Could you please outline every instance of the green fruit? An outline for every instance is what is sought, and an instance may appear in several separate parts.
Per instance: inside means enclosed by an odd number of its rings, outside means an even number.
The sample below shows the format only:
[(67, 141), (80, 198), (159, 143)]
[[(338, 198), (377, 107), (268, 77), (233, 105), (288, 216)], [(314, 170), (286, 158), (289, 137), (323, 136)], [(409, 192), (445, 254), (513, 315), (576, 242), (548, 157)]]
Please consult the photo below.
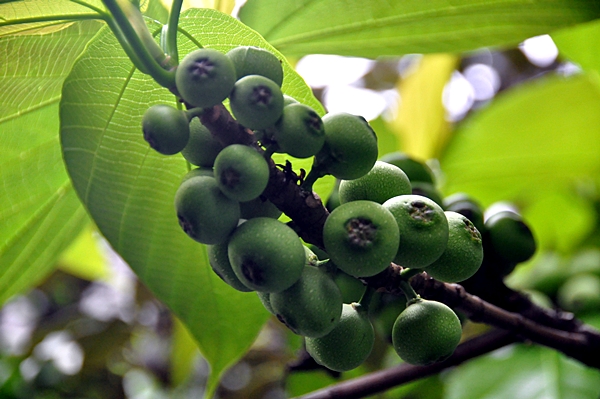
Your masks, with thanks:
[(233, 270), (228, 257), (228, 242), (224, 241), (223, 243), (207, 246), (207, 253), (210, 265), (213, 271), (226, 283), (235, 289), (242, 292), (249, 292), (253, 290), (246, 286), (238, 279)]
[(409, 302), (405, 310), (401, 312), (394, 324), (392, 331), (392, 342), (395, 350), (402, 360), (413, 365), (428, 365), (445, 359), (452, 354), (460, 341), (462, 332), (461, 323), (454, 311), (444, 304), (439, 302), (419, 298)]
[(304, 104), (297, 103), (283, 107), (283, 112), (280, 118), (276, 123), (273, 138), (277, 143), (280, 151), (297, 158), (305, 158), (313, 156), (322, 148), (325, 142), (325, 133), (322, 120), (318, 114), (310, 107)]
[(485, 222), (486, 237), (489, 237), (490, 243), (495, 253), (509, 262), (520, 263), (530, 259), (534, 254), (536, 250), (536, 243), (533, 235), (531, 231), (520, 215), (510, 211), (501, 211), (489, 217)]
[(445, 211), (449, 226), (449, 236), (447, 245), (445, 250), (439, 258), (426, 268), (428, 274), (436, 279), (450, 283), (463, 281), (475, 274), (481, 265), (483, 258), (483, 248), (481, 235), (471, 221), (466, 217), (458, 213), (450, 211)]
[(224, 242), (237, 226), (240, 215), (239, 201), (232, 200), (225, 196), (218, 187), (214, 178), (206, 176), (197, 176), (184, 181), (177, 190), (174, 202), (180, 226), (192, 239), (205, 244), (218, 244)]
[(411, 183), (412, 187), (411, 192), (414, 195), (419, 195), (428, 198), (432, 200), (442, 208), (443, 208), (443, 200), (442, 195), (439, 191), (433, 184), (422, 182), (415, 182)]
[(277, 208), (272, 202), (259, 196), (259, 197), (249, 201), (240, 202), (241, 218), (244, 219), (249, 219), (259, 217), (267, 217), (277, 219), (282, 215), (282, 211)]
[(194, 51), (186, 55), (176, 70), (175, 79), (177, 89), (182, 98), (188, 103), (196, 107), (207, 108), (212, 107), (219, 104), (228, 97), (236, 81), (236, 72), (233, 64), (229, 58), (224, 54), (216, 50), (208, 48), (203, 48)]
[(188, 119), (184, 111), (175, 108), (165, 104), (156, 104), (147, 109), (142, 118), (142, 127), (144, 138), (149, 144), (151, 148), (164, 155), (173, 155), (183, 150), (188, 142), (190, 134)]
[(230, 106), (233, 114), (237, 121), (247, 128), (254, 130), (264, 129), (273, 126), (281, 116), (283, 111), (283, 95), (280, 88), (276, 83), (269, 79), (259, 75), (249, 75), (238, 80), (230, 94)]
[(285, 107), (292, 104), (298, 104), (299, 102), (294, 98), (288, 95), (284, 94), (283, 96), (284, 100), (283, 104), (284, 106)]
[(400, 237), (398, 226), (393, 215), (380, 204), (370, 201), (354, 201), (338, 206), (326, 219), (323, 230), (323, 240), (326, 252), (330, 255), (331, 259), (341, 270), (355, 277), (363, 277), (372, 276), (384, 270), (394, 258), (398, 249)]
[(212, 167), (215, 159), (219, 153), (224, 147), (211, 133), (205, 126), (201, 124), (198, 118), (193, 118), (189, 125), (190, 133), (189, 140), (186, 146), (181, 152), (184, 158), (193, 165), (204, 167)]
[(382, 156), (380, 160), (394, 165), (402, 169), (406, 174), (411, 182), (423, 182), (431, 184), (435, 184), (434, 172), (423, 162), (421, 162), (409, 156), (408, 154), (400, 152), (393, 152)]
[(394, 197), (383, 203), (383, 207), (389, 210), (394, 217), (398, 225), (400, 233), (400, 243), (394, 261), (402, 266), (410, 268), (425, 268), (441, 256), (445, 249), (448, 241), (449, 231), (448, 221), (441, 207), (429, 198), (416, 195), (403, 195)]
[(306, 266), (299, 280), (286, 290), (275, 293), (271, 293), (269, 297), (270, 303), (278, 319), (296, 334), (314, 338), (323, 336), (329, 333), (339, 321), (342, 310), (342, 296), (339, 289), (333, 280), (324, 272), (313, 266)]
[(484, 213), (482, 208), (477, 201), (476, 201), (468, 195), (463, 193), (456, 193), (443, 199), (443, 206), (446, 211), (453, 211), (461, 214), (465, 216), (473, 223), (480, 233), (483, 233), (484, 229)]
[(217, 184), (223, 193), (230, 198), (239, 201), (249, 201), (258, 197), (264, 190), (268, 184), (270, 172), (268, 164), (261, 154), (251, 147), (240, 144), (232, 144), (223, 149), (215, 159), (214, 168), (214, 173)]
[(285, 224), (274, 219), (268, 218), (254, 218), (243, 223), (234, 231), (229, 241), (228, 256), (233, 269), (235, 273), (242, 283), (256, 291), (273, 292), (280, 292), (290, 287), (299, 279), (304, 269), (306, 256), (304, 246), (295, 232)]
[(200, 168), (195, 168), (186, 173), (183, 177), (180, 184), (193, 177), (200, 176), (210, 176), (208, 177), (214, 178), (214, 173), (212, 167), (210, 168), (198, 167)]
[(281, 61), (272, 53), (265, 49), (253, 46), (239, 46), (231, 50), (226, 54), (232, 62), (235, 68), (238, 80), (243, 77), (249, 75), (261, 75), (275, 82), (278, 86), (282, 85), (284, 75)]
[(320, 338), (306, 338), (306, 350), (314, 359), (318, 363), (332, 370), (341, 372), (351, 370), (362, 364), (370, 354), (374, 343), (374, 330), (367, 313), (366, 309), (357, 303), (343, 304), (342, 314), (340, 320), (330, 333)]
[(256, 291), (257, 295), (258, 295), (259, 299), (267, 311), (268, 311), (275, 316), (275, 312), (272, 307), (270, 301), (270, 293), (266, 292), (264, 292)]
[(358, 200), (367, 200), (376, 202), (380, 204), (395, 196), (402, 195), (411, 194), (411, 184), (405, 173), (399, 168), (393, 165), (380, 161), (376, 161), (372, 169), (365, 175), (357, 179), (351, 180), (341, 180), (339, 190), (340, 202), (345, 203)]
[(331, 212), (340, 205), (341, 205), (339, 194), (339, 190), (340, 180), (336, 179), (333, 189), (326, 202), (326, 209), (330, 212)]
[(358, 279), (338, 269), (335, 273), (333, 278), (341, 293), (343, 302), (346, 303), (358, 302), (362, 297), (367, 287)]
[(364, 118), (346, 113), (329, 113), (322, 118), (325, 130), (325, 143), (322, 149), (316, 155), (316, 165), (335, 177), (341, 179), (350, 180), (358, 178), (366, 174), (371, 170), (377, 159), (378, 150), (377, 145), (377, 136)]

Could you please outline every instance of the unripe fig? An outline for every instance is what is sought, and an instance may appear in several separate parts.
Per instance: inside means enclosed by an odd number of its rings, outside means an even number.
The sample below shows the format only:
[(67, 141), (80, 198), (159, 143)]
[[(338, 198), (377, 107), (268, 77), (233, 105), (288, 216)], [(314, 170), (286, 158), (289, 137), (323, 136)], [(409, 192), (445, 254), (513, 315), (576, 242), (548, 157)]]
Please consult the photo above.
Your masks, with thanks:
[(142, 127), (144, 138), (149, 144), (151, 148), (164, 155), (173, 155), (183, 150), (188, 142), (190, 134), (188, 119), (184, 111), (175, 108), (169, 105), (163, 104), (156, 104), (147, 109), (142, 118)]
[(228, 97), (236, 81), (236, 72), (233, 64), (229, 58), (224, 54), (214, 49), (207, 48), (203, 48), (194, 51), (186, 55), (176, 70), (175, 77), (176, 86), (179, 93), (184, 100), (195, 107), (206, 108), (212, 107), (219, 104)]
[(184, 158), (193, 165), (204, 167), (212, 167), (215, 159), (219, 153), (224, 147), (211, 133), (205, 126), (201, 124), (199, 118), (193, 118), (189, 125), (190, 133), (189, 140), (186, 146), (181, 152)]
[(447, 211), (453, 211), (461, 214), (467, 217), (475, 226), (482, 235), (485, 229), (484, 224), (484, 214), (483, 209), (478, 202), (467, 194), (463, 193), (456, 193), (443, 199), (443, 208)]
[(277, 219), (282, 215), (282, 211), (277, 208), (272, 202), (265, 198), (259, 197), (249, 201), (240, 202), (241, 218), (244, 219), (249, 219), (259, 217), (267, 217)]
[(259, 217), (247, 221), (240, 225), (233, 233), (229, 241), (228, 256), (233, 269), (238, 278), (247, 286), (257, 291), (271, 292), (279, 292), (288, 288), (300, 278), (305, 265), (306, 256), (304, 246), (295, 232), (285, 224), (274, 219)]
[(257, 295), (258, 295), (259, 299), (267, 311), (275, 316), (275, 312), (272, 307), (270, 301), (270, 293), (266, 292), (264, 292), (256, 291)]
[(276, 83), (269, 79), (259, 75), (248, 75), (237, 81), (229, 96), (231, 109), (234, 116), (238, 122), (247, 128), (254, 130), (258, 130), (273, 126), (281, 116), (283, 111), (283, 95), (280, 88)]
[(193, 177), (200, 176), (210, 176), (208, 177), (214, 178), (214, 173), (212, 167), (210, 168), (198, 167), (200, 168), (195, 168), (186, 173), (183, 177), (180, 184)]
[(339, 321), (342, 310), (342, 295), (334, 281), (324, 272), (314, 266), (306, 266), (299, 280), (286, 290), (270, 294), (269, 301), (278, 319), (296, 334), (308, 337), (321, 337), (330, 332)]
[(535, 239), (530, 229), (519, 214), (509, 211), (501, 211), (489, 217), (485, 222), (486, 238), (488, 237), (491, 245), (496, 253), (504, 259), (511, 262), (518, 263), (524, 262), (532, 257), (536, 250), (536, 244)]
[(224, 242), (236, 227), (240, 216), (239, 202), (225, 196), (218, 187), (214, 178), (206, 176), (197, 176), (184, 181), (178, 189), (175, 195), (175, 206), (180, 226), (192, 239), (205, 244), (218, 244)]
[(242, 292), (248, 292), (253, 291), (242, 283), (235, 274), (229, 261), (228, 254), (228, 242), (226, 241), (219, 244), (207, 246), (207, 253), (210, 265), (213, 271), (226, 283), (235, 289)]
[(249, 75), (261, 75), (275, 82), (278, 86), (282, 85), (284, 75), (281, 62), (273, 53), (265, 49), (253, 46), (238, 46), (226, 53), (232, 62), (235, 68), (238, 80), (243, 77)]
[(415, 182), (411, 184), (411, 193), (414, 195), (419, 195), (431, 199), (443, 209), (443, 200), (442, 195), (438, 189), (432, 184), (423, 182)]
[(218, 155), (215, 160), (214, 167), (214, 173), (217, 184), (223, 193), (230, 198), (239, 201), (249, 201), (258, 197), (264, 190), (268, 183), (270, 173), (268, 164), (261, 154), (251, 147), (240, 144), (233, 144), (224, 148)]
[(398, 250), (400, 237), (398, 226), (393, 215), (380, 204), (370, 201), (354, 201), (338, 206), (326, 219), (323, 230), (323, 240), (326, 252), (330, 255), (331, 259), (339, 269), (355, 277), (363, 277), (372, 276), (384, 270), (394, 258)]
[(343, 304), (342, 314), (340, 320), (330, 333), (320, 338), (306, 338), (306, 350), (314, 359), (318, 363), (332, 370), (341, 372), (351, 370), (362, 364), (367, 358), (371, 352), (374, 342), (374, 329), (368, 317), (367, 310), (357, 303)]
[(378, 153), (377, 144), (377, 136), (364, 118), (346, 113), (329, 113), (322, 118), (325, 129), (325, 144), (316, 156), (316, 164), (325, 169), (327, 173), (341, 179), (349, 180), (358, 178), (368, 173), (376, 162)]
[(398, 225), (401, 239), (394, 261), (401, 266), (412, 268), (425, 268), (439, 258), (444, 251), (448, 242), (449, 230), (447, 219), (441, 207), (429, 198), (416, 195), (401, 195), (384, 202), (383, 207), (389, 210), (393, 215)]
[(392, 331), (392, 340), (393, 346), (398, 355), (406, 362), (415, 365), (428, 365), (445, 359), (453, 353), (461, 339), (462, 329), (458, 316), (446, 305), (440, 302), (418, 298), (408, 302), (406, 309), (401, 312), (394, 324)]
[(483, 258), (483, 250), (481, 234), (467, 217), (452, 211), (445, 211), (449, 226), (449, 234), (448, 243), (445, 250), (440, 257), (427, 267), (426, 271), (431, 276), (439, 280), (450, 283), (463, 281), (475, 274), (481, 265)]
[(380, 160), (394, 165), (402, 169), (406, 174), (411, 182), (411, 183), (418, 182), (423, 182), (431, 184), (435, 184), (434, 174), (430, 167), (426, 164), (411, 157), (407, 154), (399, 151), (386, 154), (380, 158)]
[(411, 184), (407, 176), (401, 169), (391, 164), (379, 161), (376, 161), (372, 169), (365, 175), (357, 179), (351, 180), (341, 180), (339, 190), (340, 202), (345, 203), (358, 200), (367, 200), (376, 202), (380, 204), (395, 196), (411, 194)]
[(283, 112), (275, 127), (273, 138), (277, 143), (280, 151), (297, 158), (305, 158), (313, 156), (322, 148), (325, 141), (325, 133), (322, 120), (318, 114), (310, 107), (300, 103), (284, 106)]

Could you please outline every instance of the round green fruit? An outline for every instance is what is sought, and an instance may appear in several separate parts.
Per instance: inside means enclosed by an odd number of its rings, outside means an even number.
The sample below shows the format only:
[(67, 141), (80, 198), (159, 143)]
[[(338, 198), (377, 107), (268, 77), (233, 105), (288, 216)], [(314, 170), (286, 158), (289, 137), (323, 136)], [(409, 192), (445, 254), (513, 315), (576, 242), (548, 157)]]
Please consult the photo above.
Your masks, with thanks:
[(205, 176), (195, 176), (184, 181), (177, 190), (174, 201), (179, 223), (188, 236), (201, 243), (214, 245), (224, 242), (237, 226), (240, 216), (239, 202), (228, 198), (222, 193), (213, 177)]
[(280, 88), (276, 83), (269, 79), (259, 75), (247, 75), (236, 82), (234, 87), (229, 96), (231, 109), (234, 116), (238, 122), (247, 128), (254, 130), (264, 129), (273, 126), (281, 116), (283, 111), (283, 95)]
[(443, 209), (443, 200), (442, 195), (438, 189), (432, 184), (423, 182), (412, 182), (411, 185), (411, 193), (414, 195), (419, 195), (431, 199)]
[(311, 107), (298, 103), (283, 107), (283, 112), (280, 118), (276, 123), (273, 138), (277, 143), (280, 151), (297, 158), (305, 158), (313, 156), (322, 148), (325, 142), (325, 133), (322, 120), (318, 114)]
[(359, 178), (352, 180), (341, 180), (339, 188), (340, 203), (345, 203), (358, 200), (367, 200), (376, 202), (380, 204), (395, 196), (411, 194), (411, 184), (405, 173), (399, 168), (391, 164), (379, 161), (376, 161), (371, 170), (365, 175)]
[(394, 258), (398, 249), (400, 238), (398, 226), (393, 215), (381, 205), (375, 202), (362, 200), (350, 202), (339, 206), (326, 219), (323, 230), (323, 240), (326, 251), (339, 269), (355, 277), (363, 277), (372, 276), (386, 269)]
[(494, 252), (504, 259), (511, 262), (518, 263), (524, 262), (532, 257), (536, 250), (536, 244), (535, 239), (530, 229), (519, 214), (509, 211), (500, 211), (489, 217), (485, 222), (486, 237), (489, 237), (490, 243), (493, 248)]
[(439, 258), (446, 248), (449, 235), (449, 225), (445, 214), (441, 207), (431, 199), (417, 195), (400, 195), (392, 198), (383, 203), (383, 207), (390, 211), (395, 219), (400, 231), (400, 241), (394, 261), (399, 265), (410, 268), (425, 268)]
[(241, 218), (244, 219), (249, 219), (259, 217), (267, 217), (277, 219), (282, 215), (282, 211), (277, 208), (272, 202), (265, 198), (261, 196), (249, 201), (240, 202)]
[(264, 190), (268, 184), (270, 172), (268, 164), (262, 155), (252, 147), (240, 144), (233, 144), (224, 148), (217, 156), (214, 163), (214, 173), (217, 184), (224, 194), (230, 198), (239, 201), (249, 201), (258, 197)]
[(228, 97), (236, 81), (236, 73), (234, 65), (226, 55), (216, 50), (208, 48), (203, 48), (194, 51), (186, 55), (176, 70), (175, 79), (177, 89), (182, 98), (188, 103), (196, 107), (207, 108), (212, 107), (219, 104)]
[(351, 370), (361, 365), (367, 358), (372, 350), (374, 342), (374, 329), (368, 317), (367, 310), (357, 303), (343, 304), (342, 314), (340, 320), (331, 332), (323, 337), (315, 338), (306, 338), (306, 350), (314, 359), (318, 363), (332, 370), (341, 372)]
[(483, 233), (485, 229), (484, 224), (484, 214), (483, 209), (478, 202), (468, 195), (463, 193), (456, 193), (443, 199), (443, 206), (446, 211), (453, 211), (461, 214), (465, 216), (473, 223), (480, 233)]
[(214, 178), (214, 173), (212, 168), (208, 168), (200, 167), (199, 168), (195, 168), (186, 173), (183, 177), (180, 183), (181, 184), (187, 180), (191, 179), (192, 177), (201, 176), (207, 176), (213, 178)]
[(204, 167), (212, 167), (217, 156), (224, 147), (211, 133), (205, 126), (201, 124), (198, 118), (193, 118), (189, 125), (190, 134), (188, 143), (181, 152), (184, 158), (193, 165)]
[(275, 316), (275, 312), (272, 307), (270, 301), (270, 293), (266, 292), (264, 292), (256, 291), (257, 295), (258, 295), (259, 299), (267, 311)]
[(156, 104), (147, 109), (142, 118), (142, 129), (144, 138), (149, 144), (151, 148), (164, 155), (173, 155), (183, 150), (187, 145), (190, 135), (189, 123), (185, 112), (165, 104)]
[(235, 68), (238, 80), (243, 77), (249, 75), (261, 75), (275, 82), (278, 86), (282, 85), (284, 75), (281, 61), (272, 53), (265, 49), (253, 46), (239, 46), (226, 53), (232, 62)]
[(228, 257), (228, 242), (224, 241), (223, 243), (207, 246), (207, 252), (210, 266), (215, 273), (226, 283), (235, 289), (242, 292), (249, 292), (253, 290), (246, 286), (238, 279), (233, 270)]
[(287, 326), (290, 330), (296, 334), (308, 337), (320, 337), (329, 333), (339, 321), (342, 310), (342, 296), (336, 283), (324, 272), (314, 266), (306, 266), (299, 280), (286, 290), (270, 294), (269, 298), (271, 306), (279, 320)]
[(258, 217), (247, 221), (236, 228), (229, 241), (228, 256), (234, 272), (243, 284), (257, 291), (271, 292), (280, 292), (292, 286), (300, 277), (304, 269), (306, 257), (305, 249), (298, 236), (290, 227), (283, 223), (271, 218)]
[(411, 182), (423, 182), (431, 184), (435, 184), (435, 179), (434, 174), (430, 167), (423, 162), (417, 160), (402, 152), (393, 152), (383, 155), (380, 160), (394, 165), (402, 169), (406, 174)]
[(445, 250), (440, 257), (427, 267), (427, 273), (436, 279), (446, 282), (451, 283), (463, 281), (475, 274), (481, 265), (483, 258), (483, 250), (481, 234), (467, 217), (458, 213), (450, 211), (445, 211), (449, 226), (449, 236), (447, 245)]
[(408, 302), (406, 309), (401, 312), (394, 324), (392, 330), (392, 342), (395, 350), (402, 360), (413, 365), (427, 365), (444, 360), (452, 354), (460, 341), (462, 333), (461, 323), (454, 311), (444, 304), (439, 302), (419, 298)]
[(365, 175), (371, 170), (377, 159), (378, 150), (377, 145), (377, 138), (375, 133), (364, 118), (346, 113), (328, 113), (322, 119), (325, 130), (325, 143), (322, 149), (316, 155), (316, 165), (327, 173), (339, 179), (352, 180)]

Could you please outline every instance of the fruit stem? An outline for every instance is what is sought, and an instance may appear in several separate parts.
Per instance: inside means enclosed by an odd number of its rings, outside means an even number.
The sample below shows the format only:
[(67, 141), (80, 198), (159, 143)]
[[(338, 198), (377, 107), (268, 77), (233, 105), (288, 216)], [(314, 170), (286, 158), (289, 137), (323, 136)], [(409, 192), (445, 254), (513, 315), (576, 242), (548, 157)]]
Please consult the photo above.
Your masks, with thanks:
[(165, 46), (165, 50), (167, 55), (177, 64), (178, 62), (177, 35), (179, 16), (180, 16), (183, 0), (174, 0), (171, 7), (169, 15), (168, 24), (166, 25)]
[(402, 279), (400, 279), (399, 284), (401, 289), (405, 296), (407, 300), (407, 302), (420, 298), (420, 297), (415, 291), (410, 284), (408, 280)]
[(201, 118), (200, 117), (205, 109), (199, 107), (195, 107), (193, 108), (188, 109), (185, 111), (186, 115), (186, 116), (190, 122), (195, 117)]
[(271, 157), (279, 148), (278, 144), (276, 142), (272, 142), (266, 145), (265, 146), (265, 150), (263, 154), (264, 158), (268, 161)]
[(326, 175), (326, 172), (314, 163), (311, 169), (300, 186), (300, 188), (306, 191), (311, 192), (314, 184), (318, 179)]
[(376, 291), (376, 289), (372, 287), (368, 286), (367, 286), (362, 296), (358, 302), (365, 310), (368, 310), (368, 308), (373, 297)]
[(400, 271), (400, 276), (401, 276), (403, 280), (407, 281), (414, 276), (419, 274), (422, 273), (422, 270), (418, 269), (410, 268), (403, 268), (401, 272)]

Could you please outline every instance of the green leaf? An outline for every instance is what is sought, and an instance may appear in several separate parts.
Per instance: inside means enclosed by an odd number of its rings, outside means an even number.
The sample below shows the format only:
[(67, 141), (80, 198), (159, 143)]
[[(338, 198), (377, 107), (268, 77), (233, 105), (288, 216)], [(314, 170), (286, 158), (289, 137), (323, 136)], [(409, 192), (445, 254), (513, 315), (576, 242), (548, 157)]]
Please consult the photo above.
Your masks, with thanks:
[[(95, 21), (86, 21), (81, 23), (72, 23), (60, 30), (49, 34), (41, 34), (34, 32), (6, 35), (0, 35), (0, 53), (2, 57), (0, 64), (0, 91), (2, 95), (0, 99), (0, 123), (4, 122), (49, 104), (56, 103), (60, 98), (62, 85), (72, 66), (87, 44), (96, 33), (102, 24)], [(8, 5), (1, 5), (0, 11)]]
[(446, 184), (443, 188), (446, 195), (461, 191), (471, 194), (485, 206), (500, 200), (513, 201), (522, 206), (529, 204), (550, 193), (572, 189), (573, 184), (577, 179), (595, 178), (600, 170), (600, 117), (600, 91), (597, 80), (593, 76), (579, 75), (568, 78), (550, 77), (526, 84), (501, 94), (486, 108), (474, 114), (459, 127), (441, 160), (441, 166)]
[(0, 4), (0, 37), (8, 34), (12, 35), (21, 34), (44, 34), (54, 32), (63, 29), (70, 25), (64, 22), (88, 19), (100, 19), (105, 10), (100, 0), (91, 0), (75, 2), (70, 0), (30, 0), (28, 1), (13, 1)]
[[(141, 130), (141, 118), (147, 108), (156, 103), (176, 103), (175, 97), (134, 68), (111, 33), (105, 28), (89, 46), (65, 83), (61, 105), (61, 139), (64, 158), (75, 189), (102, 233), (114, 248), (129, 264), (139, 277), (183, 322), (197, 341), (202, 353), (213, 369), (207, 392), (212, 393), (220, 375), (248, 350), (268, 316), (255, 293), (240, 293), (226, 285), (210, 270), (205, 247), (188, 238), (178, 225), (173, 200), (181, 178), (187, 172), (186, 161), (179, 155), (167, 157), (154, 152), (144, 140)], [(233, 18), (213, 10), (191, 10), (180, 17), (180, 55), (198, 47), (195, 43), (225, 51), (237, 45), (269, 46), (257, 34)], [(284, 92), (304, 101), (319, 106), (308, 87), (284, 60), (285, 76)]]
[(580, 65), (584, 70), (600, 72), (600, 21), (592, 21), (592, 22), (566, 29), (561, 30), (551, 35), (562, 56)]
[(371, 1), (351, 0), (341, 2), (336, 0), (304, 0), (283, 2), (279, 0), (249, 0), (242, 8), (239, 15), (242, 21), (260, 33), (274, 46), (288, 56), (296, 56), (314, 53), (323, 53), (369, 57), (414, 53), (459, 52), (487, 46), (514, 45), (529, 37), (547, 33), (557, 29), (598, 18), (600, 10), (597, 0), (533, 0), (524, 2), (519, 0), (457, 0), (450, 2), (443, 0), (422, 1), (418, 0), (398, 1), (376, 0)]
[(489, 355), (473, 360), (468, 363), (449, 371), (446, 377), (446, 399), (512, 399), (516, 398), (523, 399), (596, 399), (600, 394), (600, 371), (586, 367), (553, 350), (536, 346), (514, 345), (497, 351)]
[(90, 222), (79, 235), (61, 255), (58, 261), (58, 268), (61, 270), (77, 277), (91, 281), (108, 278), (110, 273), (108, 261), (105, 255), (101, 250), (97, 229), (96, 230)]
[(74, 191), (71, 186), (63, 164), (57, 132), (59, 127), (58, 118), (58, 104), (53, 104), (28, 113), (19, 118), (0, 123), (0, 221), (0, 305), (13, 295), (20, 293), (38, 284), (54, 270), (56, 260), (61, 253), (77, 235), (89, 220)]

